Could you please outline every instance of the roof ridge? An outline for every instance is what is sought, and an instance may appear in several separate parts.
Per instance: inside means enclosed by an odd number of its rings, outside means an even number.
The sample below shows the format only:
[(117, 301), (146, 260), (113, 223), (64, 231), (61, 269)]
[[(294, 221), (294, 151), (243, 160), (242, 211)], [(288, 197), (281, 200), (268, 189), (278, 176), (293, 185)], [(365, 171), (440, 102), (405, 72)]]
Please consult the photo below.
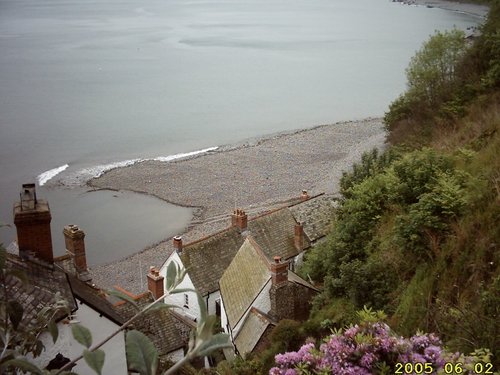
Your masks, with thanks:
[(288, 208), (293, 207), (300, 204), (311, 200), (323, 195), (327, 195), (326, 194), (325, 192), (322, 192), (315, 195), (309, 197), (308, 199), (304, 200), (300, 200), (297, 202), (291, 204), (287, 206)]
[[(185, 248), (206, 240), (228, 231), (235, 227), (231, 225), (229, 226), (216, 232), (207, 235), (188, 243), (184, 244), (183, 246), (184, 250)], [(249, 218), (248, 221), (254, 221), (265, 216), (267, 216), (274, 213), (285, 209), (289, 207), (290, 206), (285, 205), (284, 206), (276, 208), (253, 217)]]
[(234, 227), (234, 226), (231, 225), (231, 226), (225, 228), (214, 233), (207, 235), (188, 243), (183, 245), (183, 249), (185, 249), (185, 248), (193, 245), (206, 240), (210, 238), (228, 231)]

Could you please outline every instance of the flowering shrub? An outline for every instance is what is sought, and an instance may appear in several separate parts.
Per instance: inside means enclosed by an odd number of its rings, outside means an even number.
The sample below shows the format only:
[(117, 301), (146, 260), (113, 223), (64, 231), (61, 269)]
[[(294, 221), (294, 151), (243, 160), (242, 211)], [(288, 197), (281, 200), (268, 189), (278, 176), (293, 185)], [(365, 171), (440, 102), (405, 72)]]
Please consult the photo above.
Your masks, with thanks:
[[(270, 370), (269, 375), (298, 375), (321, 374), (351, 375), (392, 374), (448, 374), (453, 373), (470, 374), (483, 373), (485, 367), (490, 362), (490, 353), (486, 350), (479, 351), (481, 356), (465, 356), (459, 353), (453, 354), (445, 351), (439, 338), (433, 333), (428, 334), (418, 333), (410, 338), (405, 338), (395, 335), (391, 330), (388, 325), (382, 322), (365, 321), (344, 330), (338, 330), (324, 340), (318, 350), (313, 343), (306, 343), (296, 352), (275, 355), (276, 366)], [(479, 373), (473, 370), (481, 368)], [(481, 363), (480, 367), (475, 364)]]

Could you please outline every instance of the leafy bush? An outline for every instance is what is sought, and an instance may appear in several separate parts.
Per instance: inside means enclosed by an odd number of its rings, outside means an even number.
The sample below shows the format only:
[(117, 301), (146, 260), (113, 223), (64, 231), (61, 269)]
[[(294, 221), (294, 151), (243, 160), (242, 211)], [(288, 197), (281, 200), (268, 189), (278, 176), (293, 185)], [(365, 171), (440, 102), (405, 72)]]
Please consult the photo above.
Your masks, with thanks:
[(347, 375), (354, 374), (363, 375), (405, 373), (424, 373), (440, 374), (444, 373), (445, 366), (448, 373), (450, 366), (455, 373), (474, 374), (474, 364), (479, 363), (491, 363), (491, 353), (487, 350), (482, 349), (475, 352), (473, 356), (465, 356), (459, 353), (450, 353), (445, 350), (439, 337), (432, 333), (426, 334), (418, 332), (410, 338), (405, 338), (398, 336), (390, 329), (388, 325), (380, 321), (381, 314), (366, 309), (359, 314), (364, 318), (360, 323), (342, 330), (338, 330), (324, 340), (318, 349), (313, 343), (304, 344), (297, 352), (291, 352), (275, 355), (276, 366), (270, 370), (269, 375), (287, 375), (328, 374)]
[(288, 319), (282, 319), (276, 326), (273, 330), (271, 334), (271, 343), (276, 344), (280, 351), (295, 350), (300, 347), (305, 338), (301, 330), (301, 323), (297, 321)]

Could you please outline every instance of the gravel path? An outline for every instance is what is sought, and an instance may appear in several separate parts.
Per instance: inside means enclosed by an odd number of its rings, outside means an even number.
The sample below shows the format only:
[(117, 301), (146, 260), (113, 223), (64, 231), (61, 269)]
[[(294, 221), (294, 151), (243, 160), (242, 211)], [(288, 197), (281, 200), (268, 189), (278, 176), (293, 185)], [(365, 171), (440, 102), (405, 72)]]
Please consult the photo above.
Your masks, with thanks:
[[(312, 194), (322, 193), (333, 194), (338, 191), (338, 183), (343, 170), (347, 170), (359, 159), (364, 151), (384, 147), (385, 133), (381, 119), (367, 119), (359, 121), (344, 122), (252, 140), (236, 147), (226, 146), (214, 152), (193, 158), (170, 162), (147, 161), (128, 167), (113, 169), (88, 184), (97, 188), (143, 192), (175, 204), (197, 208), (192, 224), (182, 236), (186, 243), (228, 226), (231, 212), (235, 206), (245, 208), (250, 215), (275, 207), (298, 195), (304, 188)], [(160, 266), (172, 251), (171, 240), (167, 239), (159, 244), (123, 260), (106, 265), (94, 267), (91, 271), (95, 283), (101, 287), (109, 288), (116, 284), (136, 293), (145, 291), (146, 273), (150, 265)]]

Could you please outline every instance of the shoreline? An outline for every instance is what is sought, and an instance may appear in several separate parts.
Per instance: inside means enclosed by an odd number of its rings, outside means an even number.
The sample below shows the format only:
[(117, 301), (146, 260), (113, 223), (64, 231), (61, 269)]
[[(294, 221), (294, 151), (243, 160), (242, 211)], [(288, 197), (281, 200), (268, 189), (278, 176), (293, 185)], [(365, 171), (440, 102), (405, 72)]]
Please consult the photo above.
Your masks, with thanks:
[[(334, 196), (338, 191), (338, 185), (342, 172), (352, 168), (353, 163), (359, 161), (363, 152), (376, 148), (384, 149), (386, 134), (381, 118), (369, 118), (364, 120), (344, 122), (270, 134), (262, 137), (256, 137), (220, 147), (214, 151), (182, 159), (164, 162), (150, 160), (110, 170), (99, 177), (91, 179), (86, 185), (90, 189), (124, 190), (147, 194), (176, 205), (193, 208), (193, 217), (182, 235), (186, 243), (196, 240), (229, 226), (231, 212), (235, 207), (244, 208), (251, 217), (287, 204), (291, 199), (298, 197), (302, 190), (308, 190), (311, 196), (323, 193)], [(158, 243), (121, 260), (93, 267), (90, 271), (94, 282), (105, 288), (111, 288), (116, 284), (134, 293), (145, 291), (144, 278), (150, 265), (161, 266), (173, 249), (170, 238), (166, 238)]]
[(457, 1), (439, 0), (392, 0), (395, 2), (399, 2), (403, 4), (409, 5), (424, 6), (431, 8), (437, 8), (466, 14), (483, 19), (485, 19), (489, 11), (489, 6), (483, 4), (479, 4), (466, 2)]

